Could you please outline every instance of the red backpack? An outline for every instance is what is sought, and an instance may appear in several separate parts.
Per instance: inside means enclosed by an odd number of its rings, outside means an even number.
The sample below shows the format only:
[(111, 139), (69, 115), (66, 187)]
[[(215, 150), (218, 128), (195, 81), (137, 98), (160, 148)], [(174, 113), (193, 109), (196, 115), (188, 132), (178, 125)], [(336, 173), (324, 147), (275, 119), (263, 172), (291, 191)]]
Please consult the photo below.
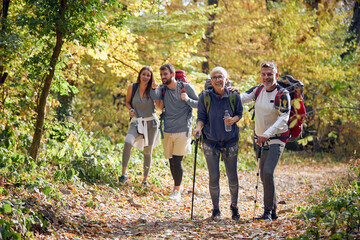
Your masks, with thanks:
[[(294, 78), (290, 75), (285, 75), (279, 79), (277, 83), (280, 87), (275, 97), (274, 103), (276, 108), (279, 108), (281, 96), (287, 91), (289, 92), (291, 101), (291, 110), (289, 119), (288, 124), (289, 130), (281, 135), (280, 139), (285, 142), (287, 142), (290, 140), (294, 141), (298, 137), (300, 136), (303, 128), (303, 123), (306, 116), (306, 111), (303, 100), (304, 93), (303, 95), (304, 86), (302, 82)], [(261, 83), (256, 90), (255, 95), (255, 101), (260, 93), (264, 87)]]
[(182, 70), (176, 70), (175, 75), (175, 79), (178, 81), (182, 81), (187, 83), (191, 83), (190, 82), (187, 78), (185, 72)]

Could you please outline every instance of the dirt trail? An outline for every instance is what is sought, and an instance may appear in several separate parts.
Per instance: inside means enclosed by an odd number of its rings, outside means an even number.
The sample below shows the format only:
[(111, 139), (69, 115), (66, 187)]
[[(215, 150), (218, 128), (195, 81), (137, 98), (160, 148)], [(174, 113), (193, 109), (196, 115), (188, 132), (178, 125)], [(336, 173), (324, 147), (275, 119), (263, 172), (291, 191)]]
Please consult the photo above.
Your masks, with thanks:
[[(276, 180), (279, 220), (268, 223), (262, 222), (252, 222), (256, 179), (255, 172), (239, 172), (240, 189), (239, 194), (239, 209), (241, 217), (240, 221), (231, 221), (230, 202), (230, 196), (225, 175), (221, 175), (221, 219), (213, 222), (208, 219), (211, 214), (211, 202), (208, 191), (206, 170), (199, 170), (196, 179), (196, 185), (194, 207), (194, 220), (190, 220), (192, 181), (184, 181), (184, 188), (181, 201), (175, 202), (168, 199), (172, 179), (163, 179), (161, 188), (154, 185), (144, 188), (132, 180), (116, 190), (106, 186), (76, 187), (70, 186), (64, 190), (63, 200), (66, 200), (66, 205), (58, 210), (58, 218), (50, 235), (38, 235), (36, 239), (196, 239), (281, 239), (297, 236), (305, 231), (305, 224), (302, 219), (297, 219), (297, 206), (307, 206), (309, 196), (329, 185), (330, 182), (347, 173), (347, 166), (343, 164), (326, 164), (313, 164), (279, 165), (276, 170)], [(262, 211), (262, 187), (260, 183), (258, 195), (260, 206), (256, 211), (256, 215), (260, 215)], [(156, 173), (159, 177), (162, 173)], [(192, 174), (188, 172), (184, 174)]]

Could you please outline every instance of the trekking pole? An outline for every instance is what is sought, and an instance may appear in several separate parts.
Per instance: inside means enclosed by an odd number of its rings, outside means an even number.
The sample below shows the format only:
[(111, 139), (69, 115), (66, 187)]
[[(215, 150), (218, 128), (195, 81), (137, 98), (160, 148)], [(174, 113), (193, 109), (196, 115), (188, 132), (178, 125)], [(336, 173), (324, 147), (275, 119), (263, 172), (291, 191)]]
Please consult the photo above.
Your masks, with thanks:
[(255, 189), (256, 189), (255, 192), (254, 206), (253, 217), (253, 222), (255, 219), (256, 205), (257, 201), (257, 197), (259, 181), (259, 175), (260, 163), (260, 159), (262, 154), (263, 148), (263, 144), (260, 146), (262, 147), (258, 146), (257, 157), (257, 181)]
[[(195, 146), (195, 152), (194, 165), (193, 178), (193, 182), (192, 197), (191, 214), (191, 221), (193, 218), (193, 209), (194, 199), (195, 183), (196, 168), (197, 154), (199, 138), (199, 134), (196, 135)], [(194, 143), (194, 140), (193, 141)]]

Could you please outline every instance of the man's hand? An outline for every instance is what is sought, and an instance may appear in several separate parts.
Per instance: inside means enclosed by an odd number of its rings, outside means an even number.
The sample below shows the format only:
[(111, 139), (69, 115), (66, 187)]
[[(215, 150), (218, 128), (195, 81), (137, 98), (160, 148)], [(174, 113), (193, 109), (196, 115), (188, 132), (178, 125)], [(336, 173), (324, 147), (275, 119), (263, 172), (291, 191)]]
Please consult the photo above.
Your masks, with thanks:
[(264, 134), (259, 136), (258, 135), (256, 143), (261, 147), (266, 141), (268, 141), (269, 138), (270, 137)]
[(189, 99), (188, 95), (185, 93), (181, 93), (181, 99), (185, 101), (188, 101)]
[(159, 87), (159, 85), (155, 80), (155, 78), (152, 82), (152, 88), (155, 89)]
[(234, 87), (228, 87), (228, 90), (233, 92), (237, 92), (239, 95), (240, 93), (239, 89), (238, 89)]

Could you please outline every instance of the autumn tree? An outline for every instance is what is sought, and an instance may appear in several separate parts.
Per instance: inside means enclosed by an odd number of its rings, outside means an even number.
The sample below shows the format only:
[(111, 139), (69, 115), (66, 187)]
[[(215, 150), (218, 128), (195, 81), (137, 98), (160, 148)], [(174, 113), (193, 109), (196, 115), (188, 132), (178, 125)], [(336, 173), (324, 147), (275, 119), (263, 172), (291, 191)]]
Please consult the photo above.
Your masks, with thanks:
[[(259, 83), (259, 64), (264, 61), (275, 61), (278, 65), (280, 74), (290, 74), (305, 83), (306, 106), (309, 113), (306, 123), (304, 132), (307, 137), (301, 143), (306, 144), (315, 151), (331, 150), (339, 152), (352, 152), (344, 149), (356, 149), (357, 144), (344, 144), (349, 139), (355, 139), (359, 132), (359, 123), (356, 119), (358, 108), (358, 58), (356, 54), (341, 62), (341, 54), (348, 48), (343, 46), (346, 39), (352, 13), (349, 8), (343, 8), (341, 1), (319, 2), (316, 9), (307, 7), (308, 1), (271, 1), (271, 8), (263, 1), (255, 1), (249, 2), (241, 1), (219, 2), (218, 20), (213, 33), (213, 45), (209, 52), (211, 67), (219, 65), (228, 70), (232, 83), (243, 91)], [(251, 122), (246, 114), (242, 126), (251, 128)], [(250, 133), (242, 136), (252, 137)]]
[(211, 11), (207, 6), (187, 4), (179, 1), (164, 2), (158, 1), (154, 4), (149, 2), (123, 1), (122, 9), (117, 9), (116, 12), (123, 12), (122, 17), (114, 17), (110, 12), (108, 18), (111, 24), (101, 26), (105, 31), (113, 33), (105, 41), (101, 41), (94, 50), (87, 51), (82, 57), (82, 72), (84, 79), (79, 87), (82, 89), (76, 97), (74, 116), (78, 119), (82, 119), (82, 124), (93, 131), (100, 130), (116, 142), (122, 142), (128, 123), (128, 116), (127, 111), (123, 111), (125, 107), (124, 103), (126, 94), (126, 90), (129, 84), (136, 81), (137, 75), (142, 66), (147, 65), (151, 66), (155, 74), (155, 79), (159, 78), (159, 69), (162, 64), (169, 62), (177, 68), (185, 70), (193, 84), (204, 79), (197, 67), (204, 58), (198, 55), (198, 50), (206, 27), (208, 23), (207, 14)]
[[(7, 26), (6, 28), (7, 23), (7, 19), (10, 1), (11, 0), (3, 0), (2, 3), (1, 14), (0, 12), (1, 23), (0, 38), (3, 39), (6, 32)], [(5, 56), (0, 56), (0, 84), (2, 84), (4, 83), (6, 79), (8, 74), (4, 68), (5, 68), (3, 64)], [(3, 53), (4, 50), (4, 44), (0, 44), (0, 48)]]
[(30, 0), (24, 0), (24, 10), (22, 14), (19, 18), (19, 24), (27, 28), (29, 34), (35, 36), (43, 44), (42, 55), (49, 58), (43, 58), (43, 66), (45, 71), (42, 71), (41, 87), (41, 91), (36, 111), (36, 121), (34, 135), (30, 151), (30, 155), (35, 161), (37, 158), (46, 114), (45, 110), (48, 97), (64, 43), (75, 41), (85, 45), (90, 45), (94, 46), (101, 33), (95, 26), (98, 18), (101, 14), (103, 9), (109, 5), (109, 3), (98, 0), (83, 1), (61, 0), (34, 1)]
[[(206, 60), (202, 62), (201, 68), (203, 73), (209, 74), (209, 66), (210, 56), (209, 56), (211, 45), (214, 44), (213, 35), (216, 22), (216, 15), (217, 15), (215, 11), (214, 11), (208, 14), (208, 16), (209, 23), (207, 26), (204, 38), (202, 40), (204, 44), (204, 56)], [(211, 7), (216, 8), (218, 7), (218, 0), (208, 0), (207, 4)]]
[(346, 52), (341, 55), (342, 58), (351, 53), (355, 52), (360, 40), (360, 3), (359, 1), (355, 1), (353, 8), (353, 14), (350, 26), (349, 27), (349, 35), (345, 40), (345, 45), (348, 46)]

